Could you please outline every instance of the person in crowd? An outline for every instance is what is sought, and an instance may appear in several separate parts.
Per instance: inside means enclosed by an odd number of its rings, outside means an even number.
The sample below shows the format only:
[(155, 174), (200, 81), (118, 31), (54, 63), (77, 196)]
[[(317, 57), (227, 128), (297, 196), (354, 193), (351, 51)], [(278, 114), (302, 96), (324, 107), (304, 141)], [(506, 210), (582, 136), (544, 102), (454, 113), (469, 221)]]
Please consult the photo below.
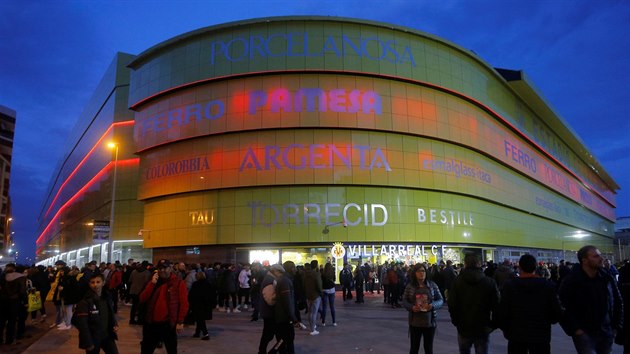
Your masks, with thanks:
[(310, 330), (310, 335), (318, 335), (320, 331), (317, 331), (316, 320), (321, 301), (322, 285), (322, 280), (318, 270), (318, 260), (314, 260), (309, 263), (305, 263), (304, 286), (305, 295), (307, 300)]
[(331, 312), (332, 324), (333, 326), (337, 326), (335, 306), (334, 304), (335, 296), (335, 271), (331, 263), (326, 263), (323, 271), (321, 276), (322, 278), (322, 309), (321, 318), (322, 322), (321, 324), (323, 328), (326, 325), (325, 320), (327, 307), (329, 307)]
[(65, 325), (63, 322), (63, 310), (61, 302), (60, 289), (59, 291), (58, 287), (65, 273), (66, 262), (59, 260), (55, 262), (55, 269), (49, 274), (49, 278), (51, 283), (51, 289), (45, 299), (48, 301), (53, 302), (56, 312), (55, 321), (51, 324), (49, 328), (54, 328), (58, 326)]
[(17, 337), (18, 318), (20, 310), (24, 310), (27, 303), (26, 276), (21, 272), (16, 271), (16, 264), (10, 263), (5, 266), (4, 273), (0, 276), (0, 344), (4, 335), (4, 344), (15, 344)]
[(100, 353), (101, 349), (107, 354), (118, 354), (118, 349), (116, 344), (118, 328), (117, 322), (110, 293), (104, 290), (104, 277), (100, 274), (93, 274), (88, 282), (90, 288), (82, 299), (76, 304), (76, 322), (74, 323), (79, 332), (79, 348), (84, 349), (87, 354), (96, 354)]
[(186, 274), (184, 278), (184, 280), (186, 284), (187, 289), (189, 292), (191, 288), (193, 283), (197, 280), (196, 278), (196, 274), (199, 270), (199, 265), (195, 263), (193, 263), (186, 267)]
[(251, 272), (249, 264), (244, 264), (238, 276), (238, 304), (237, 309), (243, 311), (247, 311), (250, 304), (250, 284)]
[(306, 309), (306, 301), (303, 295), (303, 291), (301, 291), (302, 295), (298, 294), (297, 285), (302, 285), (301, 277), (297, 273), (297, 268), (294, 262), (290, 261), (287, 261), (282, 264), (285, 271), (283, 276), (288, 278), (293, 285), (295, 319), (294, 326), (303, 330), (308, 328), (302, 323), (300, 311), (299, 304), (302, 300), (304, 304), (302, 309)]
[[(222, 280), (221, 285), (222, 291), (224, 295), (223, 311), (227, 312), (228, 314), (232, 312), (237, 313), (241, 312), (237, 307), (237, 276), (234, 264), (225, 264), (223, 267), (224, 269), (221, 275)], [(232, 301), (232, 307), (230, 307), (230, 298)]]
[(79, 270), (75, 268), (71, 269), (67, 267), (64, 270), (64, 274), (58, 287), (60, 294), (63, 311), (63, 321), (61, 325), (57, 327), (60, 330), (68, 330), (72, 328), (71, 321), (74, 307), (81, 299), (86, 292), (80, 285), (77, 279), (79, 272)]
[(499, 265), (494, 265), (495, 269), (492, 276), (496, 283), (500, 291), (503, 285), (506, 281), (515, 277), (514, 268), (512, 264), (508, 259), (504, 259), (504, 261)]
[(565, 311), (560, 323), (566, 334), (572, 337), (574, 345), (578, 353), (611, 353), (615, 333), (623, 328), (623, 305), (620, 292), (615, 281), (610, 274), (603, 269), (603, 259), (598, 248), (589, 244), (579, 249), (577, 254), (578, 262), (572, 272), (568, 274), (560, 284), (559, 293), (560, 299)]
[(622, 296), (624, 312), (623, 313), (623, 323), (624, 323), (622, 331), (617, 333), (615, 340), (615, 343), (623, 345), (624, 350), (623, 354), (630, 354), (630, 263), (627, 259), (623, 261), (622, 265), (619, 269), (619, 277), (618, 279), (620, 291)]
[(354, 281), (356, 294), (356, 298), (355, 303), (364, 303), (364, 285), (365, 281), (364, 270), (364, 266), (357, 266), (354, 272)]
[(603, 266), (603, 270), (609, 273), (616, 281), (618, 280), (619, 272), (618, 270), (612, 262), (608, 259), (604, 259)]
[(273, 314), (275, 325), (275, 331), (276, 337), (282, 344), (277, 348), (279, 353), (295, 354), (294, 343), (295, 334), (294, 329), (294, 324), (298, 322), (295, 313), (295, 299), (294, 288), (292, 283), (290, 277), (286, 276), (286, 269), (284, 273), (280, 270), (287, 267), (295, 268), (295, 264), (290, 261), (286, 261), (283, 268), (277, 267), (276, 274), (276, 303), (274, 307)]
[(118, 312), (119, 291), (121, 287), (122, 283), (122, 266), (119, 264), (110, 264), (109, 267), (110, 271), (106, 279), (106, 283), (107, 291), (109, 291), (113, 304), (114, 313)]
[(185, 282), (175, 275), (169, 261), (163, 259), (157, 263), (157, 272), (153, 274), (151, 279), (139, 296), (140, 303), (145, 305), (147, 309), (143, 327), (143, 337), (141, 345), (141, 354), (150, 354), (154, 352), (161, 340), (168, 354), (177, 354), (177, 334), (183, 330), (183, 322), (189, 307), (187, 292)]
[(558, 280), (558, 284), (560, 284), (564, 279), (571, 271), (571, 263), (561, 259), (558, 270), (558, 275), (559, 279)]
[(142, 291), (151, 278), (151, 273), (147, 269), (148, 265), (148, 261), (144, 261), (134, 269), (131, 273), (129, 280), (129, 296), (130, 296), (132, 305), (130, 311), (129, 324), (133, 325), (138, 324), (139, 318), (138, 319), (139, 299), (139, 295)]
[(120, 297), (124, 302), (124, 304), (128, 306), (132, 304), (131, 297), (129, 293), (130, 289), (130, 278), (131, 274), (137, 265), (131, 258), (127, 264), (123, 264), (122, 277), (121, 292)]
[(201, 337), (201, 340), (209, 340), (210, 338), (206, 324), (206, 320), (212, 320), (212, 310), (214, 309), (216, 297), (216, 289), (213, 288), (211, 284), (206, 281), (206, 276), (204, 272), (196, 272), (196, 280), (192, 285), (188, 295), (189, 305), (196, 325), (193, 337), (197, 338)]
[[(50, 281), (48, 277), (48, 273), (46, 269), (43, 265), (39, 265), (39, 266), (31, 268), (30, 277), (35, 291), (39, 291), (41, 299), (45, 300), (50, 290)], [(45, 322), (47, 317), (46, 310), (43, 303), (39, 311), (41, 315), (41, 322)], [(33, 322), (37, 319), (37, 311), (31, 312), (31, 318)]]
[(440, 275), (443, 284), (443, 288), (440, 288), (444, 299), (447, 299), (450, 289), (454, 281), (457, 276), (457, 274), (453, 266), (453, 262), (450, 260), (446, 260), (446, 266), (441, 270)]
[[(263, 319), (263, 328), (259, 344), (258, 354), (267, 354), (267, 349), (268, 345), (272, 340), (276, 334), (275, 307), (276, 303), (272, 301), (269, 297), (273, 298), (273, 296), (267, 296), (268, 292), (261, 296), (259, 303), (259, 309), (260, 315)], [(278, 279), (285, 271), (284, 267), (279, 264), (273, 264), (265, 275), (260, 284), (261, 292), (267, 292), (268, 286), (273, 289), (273, 293), (277, 295), (276, 291)]]
[(381, 284), (383, 288), (383, 293), (384, 297), (383, 302), (385, 304), (390, 304), (391, 294), (391, 289), (389, 285), (389, 275), (388, 277), (389, 266), (386, 264), (384, 264), (381, 273)]
[(412, 267), (411, 278), (404, 291), (402, 303), (403, 307), (409, 311), (408, 321), (409, 323), (410, 347), (410, 354), (418, 354), (421, 340), (424, 336), (424, 354), (433, 354), (433, 341), (437, 324), (436, 317), (436, 311), (443, 305), (443, 299), (439, 288), (436, 283), (427, 279), (427, 268), (425, 264), (419, 263)]
[(351, 268), (350, 264), (344, 263), (343, 269), (340, 272), (340, 281), (342, 289), (342, 297), (343, 301), (352, 299), (352, 293), (351, 291), (353, 279)]
[(506, 281), (501, 292), (501, 296), (497, 318), (497, 323), (504, 333), (504, 337), (508, 340), (508, 354), (550, 354), (551, 325), (558, 322), (562, 314), (562, 308), (557, 295), (555, 285), (546, 279), (535, 274), (536, 270), (536, 258), (532, 255), (527, 254), (520, 257), (518, 264), (521, 276)]
[(398, 285), (400, 280), (398, 274), (398, 265), (395, 264), (389, 268), (387, 272), (387, 281), (389, 289), (389, 299), (391, 307), (394, 308), (401, 307), (398, 301), (399, 295), (398, 289)]
[(457, 329), (460, 354), (469, 354), (473, 345), (477, 354), (488, 353), (489, 341), (489, 336), (495, 327), (493, 316), (496, 316), (500, 297), (498, 288), (494, 279), (485, 275), (481, 268), (481, 262), (476, 254), (470, 253), (464, 257), (464, 268), (456, 279), (449, 293), (448, 304), (448, 309), (451, 316), (451, 321)]
[(250, 288), (251, 296), (251, 302), (253, 310), (250, 321), (258, 321), (260, 312), (260, 305), (261, 298), (260, 294), (261, 290), (261, 285), (265, 275), (265, 271), (263, 269), (261, 264), (257, 262), (253, 262), (251, 268), (252, 273), (251, 278), (251, 290)]

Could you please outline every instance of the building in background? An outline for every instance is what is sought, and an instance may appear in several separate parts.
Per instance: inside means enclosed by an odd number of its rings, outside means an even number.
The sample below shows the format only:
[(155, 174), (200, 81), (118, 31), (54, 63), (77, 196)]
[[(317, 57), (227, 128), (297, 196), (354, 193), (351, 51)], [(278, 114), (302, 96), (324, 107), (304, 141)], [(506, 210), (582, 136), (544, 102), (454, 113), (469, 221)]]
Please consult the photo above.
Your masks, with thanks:
[[(128, 79), (98, 89), (90, 107), (112, 105), (101, 121), (96, 110), (82, 116), (65, 158), (51, 181), (50, 193), (41, 214), (38, 258), (48, 264), (59, 258), (79, 264), (89, 258), (105, 259), (107, 240), (92, 238), (95, 229), (82, 227), (92, 222), (108, 233), (110, 201), (115, 199), (113, 259), (125, 260), (125, 250), (151, 249), (151, 257), (197, 262), (222, 261), (311, 261), (360, 262), (461, 260), (466, 252), (476, 252), (486, 260), (516, 260), (526, 252), (548, 262), (574, 258), (574, 251), (584, 244), (593, 244), (612, 255), (617, 185), (567, 124), (552, 110), (522, 71), (494, 69), (473, 53), (447, 41), (416, 30), (378, 22), (317, 16), (255, 19), (203, 28), (162, 42), (135, 57), (119, 55), (115, 72)], [(112, 199), (112, 158), (101, 145), (112, 137), (121, 142), (116, 197)]]
[(115, 57), (68, 137), (64, 151), (52, 175), (39, 215), (39, 236), (37, 240), (37, 259), (62, 259), (73, 265), (81, 266), (91, 260), (106, 261), (110, 259), (150, 258), (150, 251), (145, 251), (138, 236), (143, 220), (143, 204), (137, 200), (137, 192), (139, 159), (134, 155), (133, 129), (134, 123), (133, 112), (128, 109), (129, 70), (125, 65), (134, 57), (120, 52)]
[[(0, 105), (0, 195), (1, 199), (0, 220), (0, 256), (6, 261), (15, 259), (14, 249), (12, 247), (13, 243), (13, 235), (11, 231), (11, 224), (13, 220), (11, 216), (10, 182), (11, 164), (13, 152), (13, 147), (16, 119), (16, 112), (10, 108)], [(3, 259), (0, 260), (3, 264)]]

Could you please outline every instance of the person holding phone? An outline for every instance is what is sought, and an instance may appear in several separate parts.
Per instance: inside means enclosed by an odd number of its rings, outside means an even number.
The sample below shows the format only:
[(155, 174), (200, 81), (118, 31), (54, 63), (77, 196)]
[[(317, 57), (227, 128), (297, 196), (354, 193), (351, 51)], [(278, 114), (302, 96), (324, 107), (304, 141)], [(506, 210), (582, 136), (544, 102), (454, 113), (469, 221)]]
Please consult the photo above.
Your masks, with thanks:
[(424, 350), (425, 354), (433, 354), (433, 341), (437, 324), (436, 319), (436, 310), (440, 308), (443, 304), (443, 299), (439, 288), (434, 282), (427, 279), (427, 268), (425, 264), (419, 263), (414, 266), (410, 275), (410, 281), (403, 294), (403, 307), (409, 311), (410, 354), (418, 354), (422, 337), (424, 337)]

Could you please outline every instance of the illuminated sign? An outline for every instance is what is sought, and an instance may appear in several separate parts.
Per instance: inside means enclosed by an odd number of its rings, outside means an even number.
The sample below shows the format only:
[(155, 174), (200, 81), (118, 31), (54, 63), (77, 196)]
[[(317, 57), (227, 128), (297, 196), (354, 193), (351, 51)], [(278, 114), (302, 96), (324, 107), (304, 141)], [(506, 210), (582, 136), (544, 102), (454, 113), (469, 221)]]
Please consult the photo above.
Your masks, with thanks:
[(196, 172), (210, 169), (208, 159), (209, 158), (205, 157), (198, 157), (170, 162), (150, 167), (145, 169), (145, 177), (147, 180), (178, 175), (187, 173)]
[[(231, 104), (238, 106), (243, 105), (247, 106), (249, 115), (255, 115), (259, 110), (266, 109), (273, 113), (286, 112), (328, 112), (345, 113), (382, 114), (382, 100), (379, 94), (373, 91), (367, 91), (339, 89), (333, 89), (328, 91), (318, 88), (299, 88), (294, 93), (284, 87), (267, 92), (258, 90), (251, 91), (243, 96), (233, 96)], [(226, 110), (224, 100), (217, 99), (170, 109), (139, 120), (141, 125), (136, 129), (141, 137), (150, 134), (165, 132), (203, 120), (214, 121), (225, 116)]]
[(210, 210), (206, 210), (194, 211), (189, 212), (189, 216), (191, 219), (191, 225), (195, 226), (198, 225), (212, 225), (215, 221), (215, 213), (214, 209)]
[(402, 244), (381, 244), (377, 245), (373, 244), (369, 245), (348, 245), (344, 246), (342, 243), (338, 242), (333, 244), (331, 251), (331, 255), (335, 258), (342, 258), (347, 254), (349, 258), (380, 256), (385, 256), (389, 258), (398, 258), (407, 256), (424, 257), (428, 257), (430, 251), (433, 256), (440, 254), (444, 255), (448, 247), (444, 245), (433, 245), (411, 244), (404, 245)]
[(329, 225), (335, 223), (336, 220), (343, 219), (346, 226), (355, 226), (360, 224), (374, 226), (382, 226), (386, 224), (388, 220), (388, 210), (383, 204), (364, 204), (350, 203), (343, 205), (336, 203), (327, 203), (323, 204), (311, 203), (307, 203), (302, 205), (294, 204), (277, 205), (265, 203), (260, 201), (248, 202), (248, 206), (251, 210), (251, 219), (252, 225), (260, 225), (270, 227), (279, 224), (288, 224), (291, 222), (296, 225), (305, 224)]
[[(309, 146), (305, 146), (301, 144), (292, 144), (286, 147), (270, 146), (264, 146), (264, 155), (261, 163), (254, 150), (251, 146), (248, 148), (239, 168), (239, 173), (247, 169), (265, 170), (269, 170), (273, 168), (279, 170), (286, 168), (293, 170), (299, 170), (307, 168), (314, 169), (322, 169), (327, 168), (331, 169), (335, 166), (335, 162), (339, 162), (348, 169), (352, 168), (353, 156), (353, 151), (358, 152), (358, 156), (353, 159), (358, 159), (359, 168), (363, 170), (371, 170), (374, 168), (382, 168), (386, 171), (392, 171), (387, 159), (380, 147), (372, 148), (369, 146), (347, 146), (344, 148), (340, 148), (333, 145), (313, 144)], [(298, 162), (293, 162), (294, 158)]]
[[(215, 65), (218, 57), (230, 62), (235, 62), (258, 59), (285, 57), (321, 57), (332, 54), (338, 57), (353, 55), (376, 61), (385, 61), (395, 64), (410, 63), (414, 68), (416, 64), (411, 49), (408, 45), (403, 48), (393, 39), (385, 40), (376, 37), (358, 38), (353, 39), (343, 34), (339, 37), (335, 35), (329, 35), (323, 39), (323, 43), (318, 40), (309, 42), (310, 37), (306, 31), (302, 33), (273, 33), (266, 36), (254, 35), (247, 37), (236, 37), (228, 41), (217, 40), (210, 43), (211, 50), (210, 57), (210, 64)], [(321, 43), (317, 47), (314, 43)]]

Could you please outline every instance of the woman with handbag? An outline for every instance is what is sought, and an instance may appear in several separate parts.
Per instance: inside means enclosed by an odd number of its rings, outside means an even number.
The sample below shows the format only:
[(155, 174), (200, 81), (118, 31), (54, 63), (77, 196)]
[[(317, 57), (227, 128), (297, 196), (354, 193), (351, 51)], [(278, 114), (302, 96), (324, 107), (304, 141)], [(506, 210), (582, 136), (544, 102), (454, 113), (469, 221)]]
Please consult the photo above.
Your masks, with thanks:
[(426, 265), (421, 263), (414, 266), (413, 271), (410, 275), (410, 282), (406, 287), (403, 296), (403, 305), (409, 312), (410, 354), (418, 354), (422, 337), (424, 337), (424, 350), (425, 354), (433, 354), (433, 341), (437, 324), (436, 319), (436, 310), (442, 306), (443, 300), (441, 293), (438, 287), (434, 282), (427, 279), (427, 269)]

